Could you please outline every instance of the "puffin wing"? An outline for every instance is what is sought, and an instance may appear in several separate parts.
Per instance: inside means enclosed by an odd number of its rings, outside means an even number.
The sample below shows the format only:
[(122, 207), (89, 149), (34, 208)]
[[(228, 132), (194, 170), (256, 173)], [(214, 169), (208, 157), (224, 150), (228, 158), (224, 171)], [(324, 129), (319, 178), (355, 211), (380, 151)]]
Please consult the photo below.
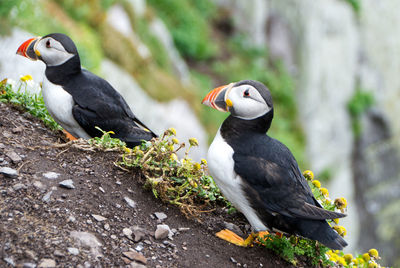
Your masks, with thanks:
[(283, 144), (279, 143), (279, 146), (284, 146), (283, 150), (289, 152), (284, 154), (280, 153), (281, 159), (276, 159), (270, 155), (270, 151), (265, 151), (263, 146), (259, 146), (247, 154), (235, 152), (233, 156), (234, 160), (234, 171), (244, 180), (244, 190), (251, 194), (252, 198), (268, 211), (273, 214), (280, 214), (285, 216), (316, 220), (331, 219), (340, 218), (346, 216), (344, 214), (323, 209), (320, 204), (316, 201), (308, 184), (302, 175), (293, 156), (288, 149)]
[(73, 96), (75, 104), (72, 110), (72, 114), (81, 127), (91, 136), (97, 136), (101, 134), (95, 127), (95, 125), (106, 131), (112, 130), (117, 134), (113, 137), (119, 138), (127, 142), (131, 142), (140, 144), (141, 140), (148, 140), (156, 136), (153, 132), (148, 129), (141, 121), (137, 119), (121, 95), (105, 80), (95, 75), (88, 71), (83, 69), (81, 73), (69, 81), (63, 88)]

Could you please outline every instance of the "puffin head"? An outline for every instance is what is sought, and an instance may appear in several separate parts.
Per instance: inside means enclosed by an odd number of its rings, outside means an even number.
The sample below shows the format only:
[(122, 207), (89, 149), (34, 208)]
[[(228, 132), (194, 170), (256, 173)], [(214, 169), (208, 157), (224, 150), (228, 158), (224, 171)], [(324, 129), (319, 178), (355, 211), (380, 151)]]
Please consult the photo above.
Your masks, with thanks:
[(242, 80), (242, 81), (218, 87), (209, 92), (203, 100), (202, 103), (217, 110), (225, 112), (230, 112), (232, 116), (246, 120), (252, 120), (263, 116), (270, 112), (273, 108), (272, 98), (270, 92), (266, 86), (258, 81), (250, 80)]
[(77, 49), (75, 45), (71, 39), (67, 35), (59, 33), (53, 33), (47, 35), (43, 37), (37, 37), (29, 39), (22, 44), (21, 44), (16, 53), (19, 55), (24, 56), (32, 60), (40, 60), (44, 62), (48, 66), (57, 66), (62, 64), (66, 62), (70, 59), (75, 56), (79, 57)]

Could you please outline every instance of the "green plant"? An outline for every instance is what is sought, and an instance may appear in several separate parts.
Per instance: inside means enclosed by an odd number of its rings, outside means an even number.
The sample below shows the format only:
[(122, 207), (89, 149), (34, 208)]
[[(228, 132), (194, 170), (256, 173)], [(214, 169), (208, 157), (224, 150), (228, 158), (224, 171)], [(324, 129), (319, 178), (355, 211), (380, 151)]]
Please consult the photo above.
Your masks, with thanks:
[(362, 132), (362, 128), (360, 120), (361, 115), (369, 109), (374, 103), (374, 98), (371, 92), (363, 91), (362, 89), (358, 88), (357, 88), (353, 96), (348, 103), (347, 107), (351, 117), (352, 123), (353, 132), (356, 138), (359, 137)]
[[(190, 1), (168, 0), (159, 1), (157, 0), (149, 0), (148, 2), (156, 11), (164, 21), (171, 32), (176, 46), (183, 56), (191, 59), (200, 60), (208, 59), (215, 55), (217, 51), (217, 47), (211, 38), (211, 30), (208, 25), (207, 20), (212, 13), (214, 6), (211, 1), (205, 0), (203, 4), (193, 4), (198, 1)], [(203, 13), (200, 10), (209, 10)]]
[(39, 119), (43, 121), (45, 125), (55, 130), (60, 130), (62, 129), (53, 119), (49, 114), (46, 108), (41, 94), (34, 94), (29, 92), (29, 90), (37, 90), (41, 87), (33, 81), (30, 75), (25, 76), (21, 77), (20, 81), (16, 82), (10, 79), (6, 79), (0, 82), (0, 102), (10, 103), (19, 107), (20, 107)]
[(176, 131), (172, 128), (164, 132), (160, 138), (155, 138), (150, 141), (143, 142), (141, 146), (136, 147), (132, 150), (126, 149), (121, 161), (119, 164), (125, 168), (140, 168), (145, 178), (145, 186), (151, 189), (155, 197), (159, 198), (163, 201), (179, 206), (184, 214), (190, 216), (196, 216), (206, 207), (217, 201), (221, 201), (228, 205), (228, 203), (222, 196), (219, 190), (212, 179), (207, 173), (207, 162), (203, 159), (199, 164), (188, 157), (188, 153), (191, 148), (198, 145), (196, 138), (189, 139), (189, 147), (186, 149), (184, 158), (179, 160), (176, 153), (186, 147), (185, 143), (180, 143), (175, 137)]
[(356, 14), (359, 14), (360, 13), (361, 5), (361, 1), (359, 0), (343, 0), (346, 2), (351, 6)]
[(95, 137), (91, 139), (87, 140), (89, 144), (100, 149), (105, 149), (103, 150), (111, 149), (122, 150), (126, 150), (126, 143), (120, 140), (121, 139), (113, 138), (111, 136), (112, 134), (116, 134), (112, 131), (107, 132), (96, 126), (95, 128), (101, 132), (103, 136), (99, 137)]

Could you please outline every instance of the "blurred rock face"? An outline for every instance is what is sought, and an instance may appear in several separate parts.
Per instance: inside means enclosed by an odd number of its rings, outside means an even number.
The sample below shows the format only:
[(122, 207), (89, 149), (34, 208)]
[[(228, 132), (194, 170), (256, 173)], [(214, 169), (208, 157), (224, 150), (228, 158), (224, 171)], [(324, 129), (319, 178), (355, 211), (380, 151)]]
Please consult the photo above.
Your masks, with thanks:
[[(229, 10), (233, 16), (235, 31), (247, 35), (254, 45), (268, 46), (271, 57), (282, 59), (288, 68), (297, 78), (297, 94), (299, 117), (305, 133), (307, 145), (307, 153), (312, 169), (318, 173), (327, 170), (332, 174), (331, 192), (332, 196), (342, 195), (350, 199), (349, 217), (343, 221), (348, 231), (350, 244), (360, 250), (376, 247), (381, 250), (387, 262), (392, 265), (400, 262), (395, 253), (400, 251), (400, 238), (398, 201), (400, 196), (400, 156), (400, 121), (397, 117), (400, 113), (399, 101), (400, 97), (400, 26), (400, 17), (398, 13), (400, 1), (390, 0), (377, 3), (373, 0), (359, 1), (361, 7), (358, 15), (346, 1), (278, 0), (268, 0), (261, 4), (257, 1), (246, 1), (246, 7), (236, 0), (214, 0), (222, 7)], [(359, 136), (354, 135), (347, 106), (357, 87), (374, 95), (374, 107), (363, 114), (360, 121), (362, 131)], [(243, 20), (253, 14), (257, 19)], [(258, 33), (256, 29), (261, 29), (268, 32)]]

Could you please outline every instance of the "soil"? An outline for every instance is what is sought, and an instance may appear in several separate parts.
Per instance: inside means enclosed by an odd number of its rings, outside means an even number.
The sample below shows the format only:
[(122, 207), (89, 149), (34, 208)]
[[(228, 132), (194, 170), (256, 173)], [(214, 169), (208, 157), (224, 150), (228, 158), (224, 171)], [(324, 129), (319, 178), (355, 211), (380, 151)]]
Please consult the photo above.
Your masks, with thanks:
[[(56, 147), (65, 142), (61, 133), (49, 130), (38, 120), (12, 106), (0, 103), (0, 168), (9, 167), (18, 171), (18, 176), (12, 177), (0, 174), (0, 267), (45, 267), (55, 262), (57, 267), (141, 267), (225, 267), (292, 267), (288, 263), (267, 249), (258, 246), (243, 248), (228, 243), (216, 237), (215, 233), (225, 227), (224, 222), (234, 223), (245, 234), (249, 232), (246, 228), (247, 223), (241, 214), (229, 215), (221, 208), (203, 214), (200, 220), (186, 218), (178, 208), (161, 202), (139, 182), (142, 177), (140, 171), (125, 172), (113, 164), (120, 156), (115, 152), (89, 152), (70, 147)], [(86, 232), (95, 236), (100, 244), (88, 245), (81, 243), (70, 234), (75, 231)], [(158, 224), (166, 224), (173, 230), (172, 240), (168, 238), (160, 240), (155, 239), (154, 234)], [(124, 232), (124, 228), (139, 230), (143, 237), (131, 237)], [(75, 189), (60, 188), (59, 183), (69, 179), (73, 181)], [(60, 175), (54, 179), (49, 179), (43, 175), (48, 172), (54, 172)], [(161, 220), (156, 218), (154, 212), (164, 212), (168, 218)], [(124, 255), (127, 251), (135, 252), (134, 262)], [(132, 199), (135, 203), (134, 208), (130, 207), (124, 197)]]

